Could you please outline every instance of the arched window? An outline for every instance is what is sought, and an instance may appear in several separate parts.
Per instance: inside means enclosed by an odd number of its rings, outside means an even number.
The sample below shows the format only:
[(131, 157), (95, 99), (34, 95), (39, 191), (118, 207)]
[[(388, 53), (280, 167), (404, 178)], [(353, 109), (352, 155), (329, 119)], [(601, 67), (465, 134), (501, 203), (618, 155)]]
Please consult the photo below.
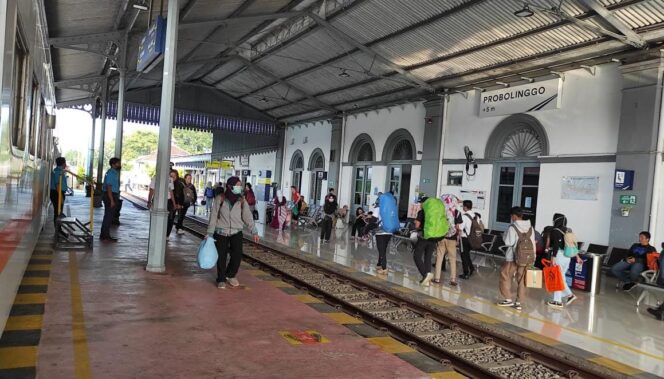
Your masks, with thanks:
[(309, 160), (309, 170), (311, 173), (310, 190), (309, 195), (312, 204), (317, 204), (320, 200), (322, 196), (323, 190), (323, 177), (322, 175), (325, 170), (325, 158), (323, 152), (320, 148), (316, 148), (312, 153)]
[(352, 143), (350, 151), (349, 160), (351, 163), (364, 162), (371, 162), (375, 161), (375, 149), (373, 141), (368, 134), (365, 133), (358, 136)]
[(534, 158), (544, 155), (548, 155), (548, 141), (545, 130), (537, 119), (532, 116), (525, 114), (517, 114), (508, 117), (499, 123), (494, 130), (491, 135), (485, 151), (485, 158), (498, 160), (502, 159), (527, 158)]
[(290, 169), (292, 173), (292, 185), (296, 187), (299, 191), (301, 187), (302, 177), (302, 173), (304, 169), (304, 158), (302, 153), (300, 150), (296, 150), (291, 159)]
[(383, 150), (383, 160), (387, 163), (394, 161), (411, 161), (415, 160), (415, 142), (410, 132), (405, 129), (398, 129), (389, 136)]
[(369, 162), (373, 160), (373, 155), (374, 157), (372, 146), (368, 143), (364, 143), (360, 148), (357, 157), (357, 161), (360, 162)]
[(324, 171), (325, 169), (325, 158), (323, 153), (321, 149), (317, 147), (312, 153), (309, 160), (309, 171)]

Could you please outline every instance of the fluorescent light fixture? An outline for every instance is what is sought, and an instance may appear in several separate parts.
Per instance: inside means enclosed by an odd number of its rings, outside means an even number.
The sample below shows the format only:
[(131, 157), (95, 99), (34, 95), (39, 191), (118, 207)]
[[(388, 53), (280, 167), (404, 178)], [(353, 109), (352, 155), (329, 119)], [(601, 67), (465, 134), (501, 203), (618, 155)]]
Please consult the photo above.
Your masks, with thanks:
[(136, 2), (131, 6), (134, 8), (143, 11), (148, 11), (149, 9), (148, 5), (143, 2)]
[(503, 82), (499, 81), (496, 81), (496, 84), (501, 85), (505, 87), (509, 87), (511, 85), (508, 83)]
[(523, 8), (514, 12), (514, 15), (518, 17), (524, 18), (533, 16), (535, 14), (534, 13), (530, 8), (528, 4), (529, 3), (524, 3), (524, 4)]
[(342, 72), (337, 75), (340, 77), (345, 78), (349, 78), (351, 77), (350, 73), (349, 75), (345, 69), (341, 71)]

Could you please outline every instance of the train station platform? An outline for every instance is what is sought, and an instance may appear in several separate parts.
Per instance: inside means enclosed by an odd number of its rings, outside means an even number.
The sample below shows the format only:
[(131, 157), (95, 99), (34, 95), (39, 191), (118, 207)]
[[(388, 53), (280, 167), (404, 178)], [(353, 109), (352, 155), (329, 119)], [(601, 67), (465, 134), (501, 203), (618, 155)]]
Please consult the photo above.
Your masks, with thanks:
[[(148, 241), (149, 213), (138, 209), (125, 202), (122, 212), (122, 225), (112, 232), (119, 237), (118, 243), (105, 243), (95, 239), (93, 251), (60, 250), (53, 246), (53, 227), (49, 224), (41, 236), (26, 272), (0, 343), (0, 378), (215, 378), (451, 378), (460, 377), (448, 368), (405, 345), (349, 316), (281, 280), (244, 264), (239, 273), (240, 289), (216, 289), (214, 272), (201, 270), (196, 264), (196, 253), (200, 240), (189, 234), (171, 236), (167, 254), (167, 273), (151, 274), (144, 271)], [(86, 219), (86, 199), (78, 195), (67, 199), (73, 215)], [(104, 209), (95, 209), (95, 219), (100, 221)]]
[[(498, 287), (499, 271), (482, 266), (469, 280), (458, 280), (458, 287), (449, 286), (449, 272), (443, 272), (441, 284), (433, 284), (427, 288), (419, 285), (420, 276), (414, 263), (412, 253), (403, 243), (399, 249), (389, 248), (388, 253), (388, 275), (377, 275), (375, 269), (379, 255), (371, 241), (357, 241), (350, 236), (350, 228), (334, 230), (330, 243), (321, 244), (319, 238), (320, 230), (297, 227), (280, 232), (268, 227), (262, 227), (261, 234), (265, 245), (280, 250), (317, 259), (326, 262), (335, 263), (372, 276), (390, 286), (397, 286), (399, 291), (425, 295), (442, 300), (445, 307), (455, 306), (461, 312), (472, 311), (482, 316), (475, 315), (490, 324), (498, 325), (521, 334), (528, 335), (555, 348), (574, 350), (576, 354), (630, 376), (637, 375), (641, 370), (664, 377), (664, 335), (661, 331), (664, 324), (645, 312), (643, 303), (640, 312), (636, 307), (637, 291), (625, 292), (615, 288), (616, 281), (612, 278), (604, 278), (600, 294), (593, 297), (588, 293), (574, 290), (579, 300), (564, 309), (552, 309), (545, 304), (549, 299), (545, 290), (529, 289), (526, 304), (521, 312), (511, 308), (499, 307), (494, 303), (500, 298)], [(457, 272), (461, 273), (460, 262)]]

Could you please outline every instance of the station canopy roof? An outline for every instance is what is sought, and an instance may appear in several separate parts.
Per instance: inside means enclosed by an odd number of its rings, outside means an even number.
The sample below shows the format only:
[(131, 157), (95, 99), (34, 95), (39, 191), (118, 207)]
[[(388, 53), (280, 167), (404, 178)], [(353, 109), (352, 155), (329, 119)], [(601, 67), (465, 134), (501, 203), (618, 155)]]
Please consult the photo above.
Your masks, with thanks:
[[(594, 65), (614, 61), (627, 62), (657, 55), (664, 36), (664, 0), (658, 0), (360, 0), (180, 0), (177, 79), (180, 84), (191, 84), (223, 92), (275, 121), (296, 122), (361, 111), (449, 92), (488, 88), (550, 75), (581, 66), (591, 71)], [(147, 73), (136, 73), (138, 45), (148, 26), (148, 19), (154, 19), (161, 11), (166, 18), (167, 1), (153, 0), (47, 0), (45, 4), (58, 102), (66, 104), (97, 96), (101, 90), (100, 78), (109, 75), (111, 91), (117, 91), (117, 65), (122, 65), (122, 47), (126, 37), (127, 91), (160, 87), (161, 65)], [(151, 12), (138, 9), (152, 5)]]

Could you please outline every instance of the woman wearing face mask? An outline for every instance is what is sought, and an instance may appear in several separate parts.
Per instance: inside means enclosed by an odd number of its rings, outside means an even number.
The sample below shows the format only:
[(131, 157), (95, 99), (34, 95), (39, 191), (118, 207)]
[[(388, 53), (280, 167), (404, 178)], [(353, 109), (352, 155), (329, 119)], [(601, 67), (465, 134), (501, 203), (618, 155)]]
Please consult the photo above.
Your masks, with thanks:
[[(242, 233), (244, 225), (251, 231), (254, 241), (258, 243), (259, 239), (250, 208), (242, 196), (242, 181), (237, 177), (232, 177), (227, 180), (224, 192), (219, 194), (215, 197), (209, 222), (207, 239), (213, 236), (219, 256), (217, 263), (217, 286), (221, 289), (226, 288), (226, 282), (232, 287), (240, 286), (236, 276), (241, 263), (243, 238)], [(230, 253), (230, 261), (227, 266), (227, 257)]]
[(273, 200), (274, 208), (272, 220), (270, 226), (275, 229), (280, 230), (285, 229), (287, 222), (287, 212), (288, 214), (287, 206), (287, 202), (285, 198), (282, 194), (281, 190), (277, 190), (277, 194)]
[(336, 197), (334, 194), (329, 194), (325, 203), (323, 207), (323, 219), (321, 225), (321, 238), (320, 236), (322, 242), (328, 243), (331, 235), (332, 228), (333, 218), (338, 208), (338, 205)]

